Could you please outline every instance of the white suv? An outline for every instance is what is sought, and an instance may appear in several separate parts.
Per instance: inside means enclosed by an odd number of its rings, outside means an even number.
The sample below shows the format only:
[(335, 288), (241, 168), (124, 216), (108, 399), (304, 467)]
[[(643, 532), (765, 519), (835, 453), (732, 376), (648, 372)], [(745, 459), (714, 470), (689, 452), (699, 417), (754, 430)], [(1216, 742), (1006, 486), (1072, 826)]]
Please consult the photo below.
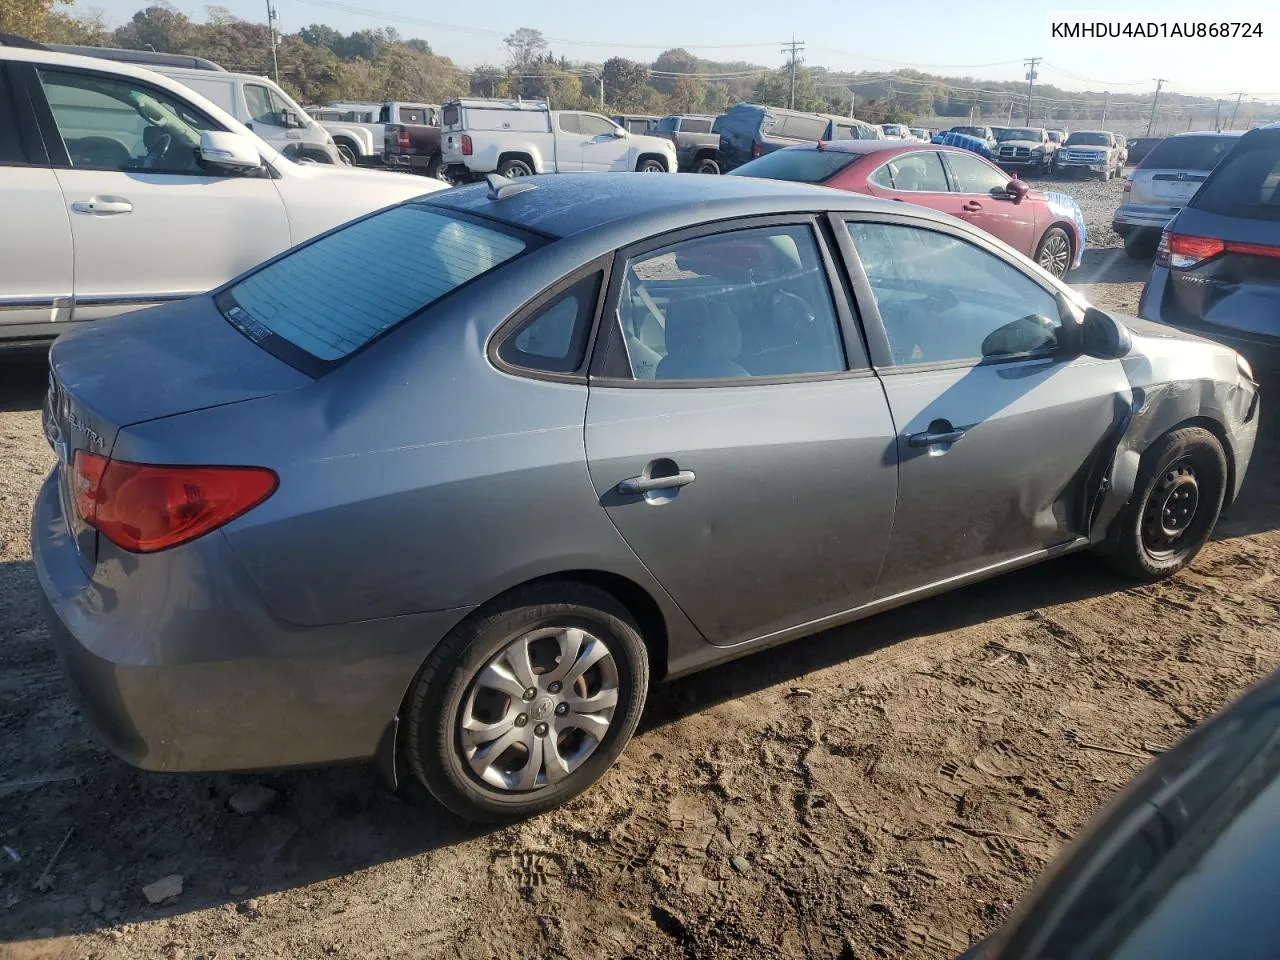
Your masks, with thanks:
[(358, 216), (445, 186), (402, 174), (361, 171), (342, 166), (292, 163), (213, 103), (178, 82), (130, 64), (0, 44), (0, 203), (5, 225), (0, 234), (0, 347), (48, 340), (74, 325), (209, 290), (296, 244)]

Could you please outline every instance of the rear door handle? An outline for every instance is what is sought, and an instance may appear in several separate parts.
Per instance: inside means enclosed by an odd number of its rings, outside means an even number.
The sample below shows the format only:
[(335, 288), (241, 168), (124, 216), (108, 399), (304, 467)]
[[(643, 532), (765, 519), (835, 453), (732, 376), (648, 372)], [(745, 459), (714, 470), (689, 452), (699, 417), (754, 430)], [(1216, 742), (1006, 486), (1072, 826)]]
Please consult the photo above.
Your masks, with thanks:
[(673, 475), (655, 477), (639, 476), (630, 478), (620, 481), (618, 485), (619, 492), (625, 494), (641, 494), (658, 490), (682, 487), (692, 483), (696, 478), (694, 472), (687, 470), (683, 470)]
[(96, 215), (113, 215), (130, 213), (133, 209), (131, 202), (124, 198), (112, 196), (95, 196), (86, 201), (76, 201), (71, 204), (72, 211)]
[(914, 434), (908, 437), (908, 444), (913, 447), (926, 447), (936, 444), (953, 443), (963, 438), (966, 431), (962, 429), (954, 429), (949, 431), (939, 432), (926, 432)]
[(962, 204), (962, 210), (969, 212), (977, 212), (982, 210), (982, 204), (977, 201), (970, 201)]

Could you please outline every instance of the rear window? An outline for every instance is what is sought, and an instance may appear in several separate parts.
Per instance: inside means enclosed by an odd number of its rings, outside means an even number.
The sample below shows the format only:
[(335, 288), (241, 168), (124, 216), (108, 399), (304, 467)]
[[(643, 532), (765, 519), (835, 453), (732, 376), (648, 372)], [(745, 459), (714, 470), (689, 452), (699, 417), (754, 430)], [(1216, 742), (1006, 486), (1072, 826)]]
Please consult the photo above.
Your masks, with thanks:
[(817, 141), (823, 137), (826, 132), (828, 121), (817, 117), (795, 116), (780, 116), (770, 133), (775, 136), (804, 140)]
[(277, 259), (222, 291), (217, 306), (237, 329), (285, 361), (313, 375), (327, 369), (445, 295), (515, 257), (537, 242), (534, 238), (496, 224), (483, 223), (416, 202), (388, 209), (353, 223)]
[(687, 118), (683, 121), (682, 128), (683, 132), (699, 134), (711, 133), (713, 122), (711, 119), (699, 119)]
[(808, 183), (823, 182), (855, 161), (861, 158), (862, 154), (811, 149), (785, 149), (766, 154), (731, 171), (730, 175), (754, 177)]
[(443, 124), (447, 126), (457, 125), (460, 121), (460, 107), (456, 105), (446, 106), (443, 111)]
[(959, 133), (984, 139), (987, 137), (987, 128), (978, 126), (958, 126), (952, 128), (952, 132)]
[(1171, 137), (1158, 144), (1147, 156), (1141, 165), (1145, 168), (1152, 168), (1206, 171), (1210, 170), (1239, 142), (1237, 137), (1205, 136)]
[(1231, 156), (1199, 190), (1191, 204), (1194, 208), (1228, 216), (1256, 219), (1280, 220), (1280, 138), (1272, 138), (1258, 143), (1255, 147)]

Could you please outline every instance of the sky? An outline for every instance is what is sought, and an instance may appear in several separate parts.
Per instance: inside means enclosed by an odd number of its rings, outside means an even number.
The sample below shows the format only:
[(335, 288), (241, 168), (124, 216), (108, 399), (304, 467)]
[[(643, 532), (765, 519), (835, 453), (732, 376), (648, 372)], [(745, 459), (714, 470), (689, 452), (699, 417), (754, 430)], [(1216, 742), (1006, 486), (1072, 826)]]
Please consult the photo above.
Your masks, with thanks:
[[(805, 42), (804, 62), (840, 70), (884, 70), (909, 67), (935, 73), (989, 80), (1024, 80), (1026, 57), (1042, 57), (1038, 79), (1068, 89), (1139, 93), (1153, 91), (1156, 77), (1167, 80), (1165, 89), (1187, 94), (1232, 95), (1238, 93), (1280, 101), (1280, 4), (1247, 0), (1209, 5), (1200, 0), (1138, 0), (1117, 12), (1098, 5), (1091, 9), (1044, 8), (1024, 0), (993, 0), (965, 5), (948, 0), (856, 4), (845, 0), (787, 3), (776, 0), (731, 0), (718, 15), (689, 0), (550, 0), (517, 12), (500, 3), (439, 4), (410, 0), (274, 0), (283, 32), (293, 32), (311, 23), (326, 23), (342, 31), (391, 26), (407, 37), (423, 37), (439, 53), (466, 67), (505, 60), (502, 36), (523, 25), (541, 30), (557, 55), (598, 62), (616, 55), (649, 62), (664, 49), (681, 46), (708, 60), (743, 60), (779, 66), (786, 60), (779, 47), (792, 38)], [(1218, 20), (1262, 24), (1262, 37), (1214, 39), (1155, 38), (1056, 39), (1051, 36), (1051, 21), (1096, 21), (1183, 24), (1206, 20), (1211, 5)], [(75, 10), (100, 10), (112, 26), (127, 20), (146, 0), (78, 0)], [(267, 0), (225, 0), (220, 4), (244, 19), (265, 22)], [(195, 20), (204, 19), (206, 3), (174, 0), (174, 5)]]

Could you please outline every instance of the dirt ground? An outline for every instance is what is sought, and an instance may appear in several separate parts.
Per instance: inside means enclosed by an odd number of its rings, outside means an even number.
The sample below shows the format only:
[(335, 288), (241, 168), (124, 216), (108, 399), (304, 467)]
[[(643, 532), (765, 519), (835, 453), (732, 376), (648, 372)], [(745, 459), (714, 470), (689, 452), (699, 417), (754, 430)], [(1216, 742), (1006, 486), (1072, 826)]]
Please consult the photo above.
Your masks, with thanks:
[[(250, 777), (169, 777), (132, 772), (103, 753), (72, 705), (39, 617), (28, 545), (28, 505), (51, 459), (38, 427), (45, 372), (39, 363), (4, 363), (0, 373), (0, 958), (391, 958), (951, 958), (996, 926), (1053, 855), (1136, 770), (1280, 661), (1275, 611), (1280, 603), (1280, 447), (1267, 417), (1245, 490), (1192, 570), (1168, 583), (1131, 589), (1080, 557), (1063, 559), (789, 645), (655, 690), (637, 738), (601, 784), (562, 810), (501, 831), (471, 827), (436, 808), (408, 806), (379, 788), (369, 767), (355, 766)], [(1133, 311), (1146, 267), (1128, 262), (1104, 223), (1120, 196), (1119, 182), (1073, 187), (1090, 217), (1091, 249), (1079, 279), (1101, 305)], [(227, 805), (235, 789), (260, 782), (280, 792), (269, 811), (243, 817)], [(149, 906), (141, 888), (171, 874), (182, 876), (182, 894), (160, 907)]]

